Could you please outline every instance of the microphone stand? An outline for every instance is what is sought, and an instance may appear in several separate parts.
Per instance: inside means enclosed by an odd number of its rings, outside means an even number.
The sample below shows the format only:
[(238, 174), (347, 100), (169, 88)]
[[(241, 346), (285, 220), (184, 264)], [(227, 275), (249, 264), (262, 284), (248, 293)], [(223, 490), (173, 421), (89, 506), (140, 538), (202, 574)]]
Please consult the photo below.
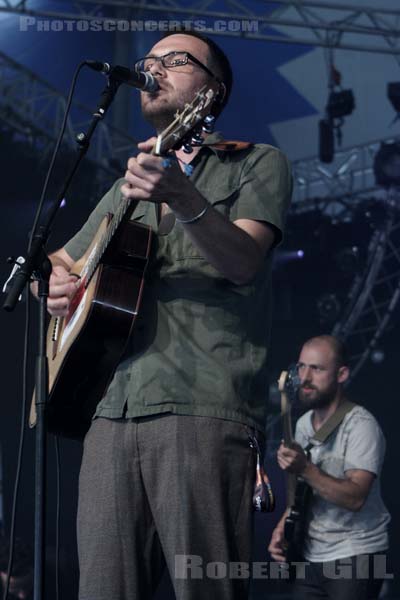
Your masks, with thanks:
[(60, 193), (46, 215), (44, 223), (38, 228), (33, 237), (25, 262), (21, 266), (11, 281), (3, 307), (7, 311), (14, 310), (19, 297), (27, 283), (33, 280), (38, 281), (39, 315), (39, 346), (36, 360), (35, 379), (35, 403), (37, 415), (36, 430), (35, 483), (34, 553), (34, 600), (44, 600), (45, 579), (44, 575), (45, 567), (46, 462), (46, 414), (48, 398), (48, 362), (46, 354), (46, 327), (47, 301), (49, 290), (49, 283), (52, 267), (46, 252), (46, 246), (54, 220), (74, 176), (81, 162), (88, 150), (92, 136), (98, 124), (104, 117), (113, 100), (121, 83), (110, 77), (106, 87), (102, 92), (97, 109), (93, 116), (87, 132), (78, 134), (76, 140), (80, 147), (77, 155)]

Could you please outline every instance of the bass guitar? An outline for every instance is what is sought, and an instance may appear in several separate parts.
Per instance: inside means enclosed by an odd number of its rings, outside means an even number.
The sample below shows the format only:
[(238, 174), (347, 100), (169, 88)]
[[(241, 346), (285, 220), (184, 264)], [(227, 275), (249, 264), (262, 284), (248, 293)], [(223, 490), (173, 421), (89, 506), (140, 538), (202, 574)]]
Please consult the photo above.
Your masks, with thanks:
[[(303, 560), (302, 555), (304, 544), (307, 510), (308, 505), (312, 491), (310, 487), (306, 482), (296, 475), (292, 473), (286, 472), (287, 496), (287, 505), (288, 513), (284, 525), (285, 553), (287, 561), (289, 565), (289, 577), (293, 580), (296, 570), (290, 567), (291, 563)], [(296, 379), (297, 375), (293, 369), (281, 373), (278, 383), (279, 390), (281, 395), (281, 412), (283, 427), (283, 441), (286, 447), (290, 447), (294, 441), (292, 423), (292, 410), (296, 393), (295, 389), (297, 384)]]

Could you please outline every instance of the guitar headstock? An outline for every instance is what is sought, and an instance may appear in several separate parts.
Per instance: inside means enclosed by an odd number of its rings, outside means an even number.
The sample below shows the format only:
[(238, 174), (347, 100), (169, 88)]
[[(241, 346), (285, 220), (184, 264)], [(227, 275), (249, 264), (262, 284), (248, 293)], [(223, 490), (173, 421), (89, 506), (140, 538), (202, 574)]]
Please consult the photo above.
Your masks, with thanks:
[(284, 392), (285, 390), (286, 383), (288, 376), (288, 371), (284, 371), (286, 370), (282, 371), (280, 376), (278, 380), (278, 388), (280, 392)]
[(297, 370), (297, 365), (291, 364), (287, 370), (283, 370), (278, 381), (278, 385), (281, 396), (281, 413), (283, 420), (283, 438), (286, 445), (290, 445), (293, 440), (293, 434), (291, 418), (291, 413), (295, 405), (297, 405), (298, 390), (300, 385), (300, 381)]
[(287, 370), (282, 371), (278, 381), (278, 385), (279, 391), (288, 394), (293, 401), (297, 395), (300, 384), (300, 381), (298, 373), (296, 364), (291, 364)]
[[(210, 133), (210, 123), (212, 118), (210, 114), (211, 109), (219, 89), (220, 84), (216, 80), (210, 83), (205, 85), (199, 90), (190, 104), (186, 104), (184, 108), (181, 112), (177, 112), (173, 121), (157, 138), (153, 153), (157, 155), (164, 155), (168, 150), (177, 149), (184, 144), (189, 144), (197, 145), (201, 144), (201, 129), (207, 133)], [(207, 125), (207, 116), (209, 122)], [(203, 124), (206, 119), (206, 123)]]

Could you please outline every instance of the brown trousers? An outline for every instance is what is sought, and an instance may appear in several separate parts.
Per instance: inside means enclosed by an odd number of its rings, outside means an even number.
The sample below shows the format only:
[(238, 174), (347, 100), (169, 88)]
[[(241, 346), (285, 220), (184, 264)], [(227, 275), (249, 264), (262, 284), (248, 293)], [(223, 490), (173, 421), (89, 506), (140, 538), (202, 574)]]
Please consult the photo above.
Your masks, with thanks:
[[(80, 568), (80, 600), (146, 600), (152, 597), (166, 564), (169, 571), (177, 600), (245, 600), (248, 596), (249, 577), (246, 573), (251, 557), (252, 525), (252, 497), (255, 468), (255, 454), (249, 443), (249, 429), (242, 424), (220, 419), (167, 414), (137, 419), (122, 420), (96, 419), (86, 437), (79, 484), (78, 545)], [(238, 562), (244, 563), (243, 568), (238, 567)]]

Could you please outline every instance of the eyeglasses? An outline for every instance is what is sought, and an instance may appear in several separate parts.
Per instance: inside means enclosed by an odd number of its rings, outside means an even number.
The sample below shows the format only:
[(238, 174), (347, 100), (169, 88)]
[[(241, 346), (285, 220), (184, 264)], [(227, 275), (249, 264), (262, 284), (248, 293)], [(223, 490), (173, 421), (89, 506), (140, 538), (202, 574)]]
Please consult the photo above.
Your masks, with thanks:
[(160, 61), (164, 68), (169, 69), (186, 65), (189, 60), (199, 66), (213, 78), (217, 80), (219, 79), (201, 62), (191, 54), (188, 52), (173, 51), (161, 56), (147, 56), (137, 61), (134, 66), (136, 71), (149, 71), (156, 61)]

